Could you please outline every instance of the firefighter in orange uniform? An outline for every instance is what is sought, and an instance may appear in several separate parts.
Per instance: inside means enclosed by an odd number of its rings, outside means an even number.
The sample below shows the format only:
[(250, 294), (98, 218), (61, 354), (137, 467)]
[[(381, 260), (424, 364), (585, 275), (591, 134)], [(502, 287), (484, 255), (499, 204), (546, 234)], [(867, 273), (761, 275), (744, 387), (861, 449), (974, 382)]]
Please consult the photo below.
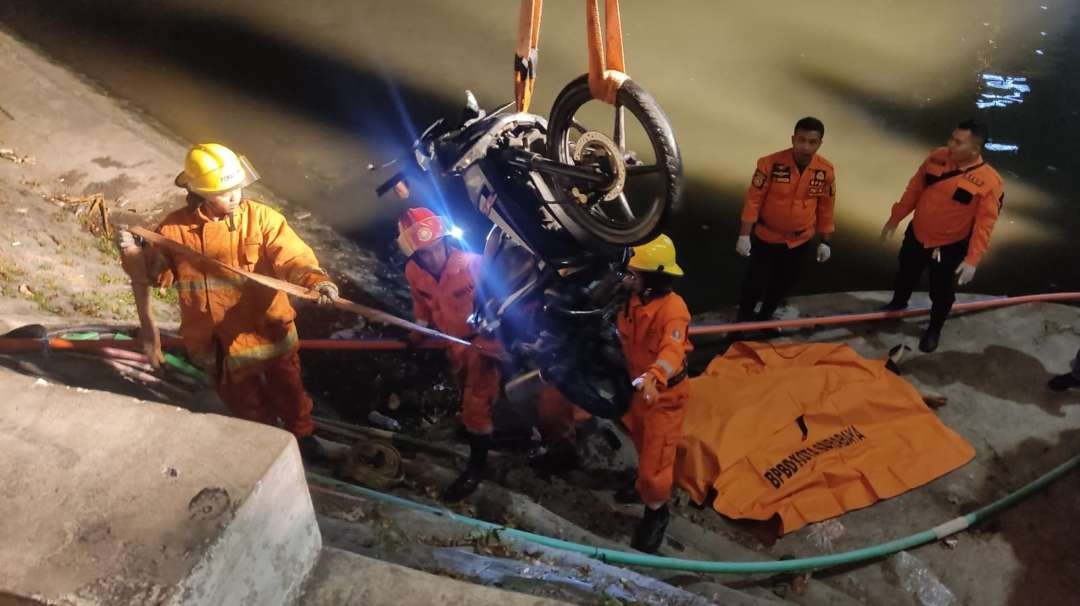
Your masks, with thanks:
[[(425, 208), (410, 208), (399, 219), (399, 246), (408, 258), (405, 274), (413, 300), (413, 309), (416, 322), (456, 337), (472, 341), (488, 352), (498, 352), (500, 347), (494, 341), (477, 336), (466, 320), (473, 313), (475, 286), (480, 276), (482, 257), (451, 245), (447, 238), (449, 234), (447, 221)], [(478, 349), (454, 345), (447, 351), (452, 371), (462, 391), (462, 419), (469, 436), (470, 456), (465, 470), (444, 492), (444, 501), (457, 501), (471, 494), (481, 481), (493, 432), (492, 405), (501, 393), (501, 374), (498, 360), (481, 354)], [(542, 436), (551, 444), (537, 463), (560, 458), (574, 457), (571, 440), (575, 430), (575, 408), (553, 388), (547, 386), (541, 391), (537, 405), (537, 420)], [(409, 338), (418, 344), (423, 336), (415, 333)]]
[(637, 477), (634, 485), (617, 492), (616, 500), (623, 503), (644, 502), (643, 518), (635, 530), (632, 542), (634, 548), (651, 553), (657, 551), (662, 543), (670, 515), (667, 503), (672, 493), (676, 450), (682, 434), (682, 426), (689, 389), (687, 378), (687, 353), (693, 349), (687, 336), (691, 316), (683, 299), (672, 291), (673, 278), (684, 274), (676, 262), (675, 248), (669, 237), (662, 235), (651, 242), (635, 248), (629, 266), (635, 277), (635, 293), (617, 320), (619, 334), (636, 391), (629, 410), (622, 420), (628, 429), (639, 456)]
[[(410, 208), (399, 217), (398, 245), (408, 259), (404, 272), (412, 295), (415, 322), (461, 339), (472, 340), (476, 333), (466, 320), (473, 313), (475, 285), (480, 275), (481, 256), (450, 245), (446, 238), (449, 234), (447, 221), (425, 208)], [(460, 500), (475, 490), (481, 480), (491, 442), (493, 427), (491, 407), (500, 392), (501, 377), (497, 360), (481, 355), (477, 349), (453, 344), (447, 351), (452, 371), (462, 392), (462, 419), (469, 436), (470, 454), (465, 471), (445, 490), (444, 499), (450, 501)], [(418, 344), (424, 337), (414, 332), (409, 339)], [(476, 344), (491, 349), (496, 344), (484, 341)]]
[[(737, 321), (769, 320), (800, 274), (810, 252), (811, 240), (816, 234), (820, 240), (816, 248), (816, 261), (825, 263), (831, 256), (830, 240), (835, 228), (833, 217), (835, 198), (835, 172), (832, 164), (818, 154), (824, 133), (824, 124), (816, 118), (806, 117), (796, 123), (792, 140), (792, 147), (759, 159), (744, 204), (736, 250), (739, 255), (750, 257), (749, 269), (742, 286)], [(754, 310), (760, 300), (761, 307), (755, 317)]]
[(999, 174), (982, 160), (981, 151), (989, 135), (987, 126), (971, 119), (956, 125), (946, 146), (933, 150), (910, 180), (901, 199), (893, 205), (891, 215), (880, 232), (883, 240), (891, 236), (905, 217), (914, 211), (914, 218), (909, 224), (901, 247), (893, 297), (884, 310), (906, 309), (911, 293), (929, 266), (930, 296), (932, 302), (930, 322), (919, 343), (920, 350), (929, 353), (938, 347), (941, 331), (955, 299), (955, 284), (964, 285), (972, 280), (977, 266), (988, 249), (992, 231), (1004, 200), (1003, 183)]
[[(160, 286), (173, 286), (178, 294), (181, 313), (180, 333), (189, 356), (210, 375), (217, 392), (230, 411), (240, 418), (275, 425), (279, 422), (295, 435), (303, 458), (320, 462), (327, 456), (313, 434), (312, 403), (302, 384), (294, 310), (285, 294), (224, 271), (198, 265), (185, 256), (149, 246), (142, 252), (148, 275)], [(229, 265), (283, 279), (319, 292), (321, 304), (331, 304), (339, 290), (320, 266), (312, 250), (293, 231), (279, 212), (243, 197), (243, 188), (259, 178), (247, 160), (222, 145), (211, 143), (193, 146), (186, 156), (184, 169), (174, 182), (188, 191), (186, 207), (171, 212), (155, 230), (162, 236)], [(118, 230), (118, 243), (124, 252), (140, 245), (128, 230)], [(133, 284), (137, 288), (149, 288), (146, 282)]]

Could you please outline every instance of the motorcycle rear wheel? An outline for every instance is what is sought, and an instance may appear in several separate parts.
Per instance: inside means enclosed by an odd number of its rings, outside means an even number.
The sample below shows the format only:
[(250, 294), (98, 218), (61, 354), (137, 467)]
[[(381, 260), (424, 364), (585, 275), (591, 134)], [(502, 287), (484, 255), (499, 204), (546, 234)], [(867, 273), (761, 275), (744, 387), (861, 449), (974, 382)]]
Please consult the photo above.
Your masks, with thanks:
[[(617, 246), (634, 246), (650, 241), (661, 233), (672, 210), (677, 207), (682, 193), (682, 164), (679, 149), (668, 118), (652, 96), (632, 80), (626, 80), (618, 90), (615, 111), (628, 110), (648, 139), (653, 164), (634, 164), (634, 151), (625, 149), (625, 126), (620, 115), (613, 123), (616, 135), (610, 139), (619, 144), (626, 165), (625, 186), (614, 201), (597, 201), (597, 191), (590, 192), (587, 185), (576, 183), (565, 177), (553, 177), (562, 195), (561, 204), (549, 205), (549, 209), (565, 227), (581, 241), (591, 237)], [(574, 118), (584, 105), (593, 99), (586, 74), (569, 83), (560, 93), (553, 104), (548, 124), (548, 156), (557, 162), (575, 165), (573, 131), (581, 132), (584, 127)], [(626, 189), (643, 175), (653, 175), (654, 184), (643, 193)], [(587, 194), (591, 200), (586, 204), (570, 193), (574, 188)]]

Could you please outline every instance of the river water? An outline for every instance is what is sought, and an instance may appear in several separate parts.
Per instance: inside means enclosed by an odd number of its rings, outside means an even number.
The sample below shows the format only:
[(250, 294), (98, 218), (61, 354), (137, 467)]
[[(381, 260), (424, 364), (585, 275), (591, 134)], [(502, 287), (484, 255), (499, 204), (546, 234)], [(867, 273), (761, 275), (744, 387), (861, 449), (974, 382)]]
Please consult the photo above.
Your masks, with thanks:
[[(733, 253), (739, 209), (757, 157), (787, 147), (793, 123), (804, 115), (816, 115), (827, 125), (822, 154), (836, 164), (838, 179), (837, 231), (832, 261), (809, 269), (798, 289), (804, 292), (889, 288), (899, 241), (879, 244), (877, 233), (908, 179), (930, 148), (943, 144), (955, 122), (972, 115), (990, 122), (994, 148), (984, 156), (1006, 178), (1006, 206), (971, 290), (1004, 295), (1080, 288), (1073, 262), (1080, 252), (1078, 199), (1080, 184), (1072, 165), (1080, 152), (1079, 89), (1080, 31), (1077, 3), (1034, 0), (739, 2), (625, 0), (622, 10), (629, 73), (658, 99), (671, 118), (685, 159), (687, 198), (669, 229), (688, 275), (679, 288), (695, 311), (734, 303), (746, 263)], [(400, 201), (375, 199), (374, 188), (387, 174), (369, 172), (366, 165), (398, 154), (413, 132), (439, 116), (455, 114), (467, 87), (489, 108), (511, 99), (516, 1), (251, 0), (166, 2), (6, 0), (0, 4), (0, 23), (188, 140), (223, 142), (247, 153), (276, 192), (308, 207), (346, 234), (383, 253), (391, 244)], [(541, 32), (539, 81), (533, 109), (544, 114), (562, 85), (586, 69), (582, 2), (548, 0)], [(473, 239), (483, 230), (463, 219)]]

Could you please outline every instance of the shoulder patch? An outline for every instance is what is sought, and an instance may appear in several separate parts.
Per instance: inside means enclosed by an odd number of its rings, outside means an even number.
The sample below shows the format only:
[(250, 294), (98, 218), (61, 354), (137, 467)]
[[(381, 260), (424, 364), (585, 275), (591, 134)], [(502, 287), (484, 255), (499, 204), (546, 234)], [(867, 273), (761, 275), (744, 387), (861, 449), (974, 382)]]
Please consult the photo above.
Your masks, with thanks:
[(755, 170), (752, 180), (752, 186), (758, 189), (762, 189), (766, 181), (767, 177), (763, 172), (759, 170)]

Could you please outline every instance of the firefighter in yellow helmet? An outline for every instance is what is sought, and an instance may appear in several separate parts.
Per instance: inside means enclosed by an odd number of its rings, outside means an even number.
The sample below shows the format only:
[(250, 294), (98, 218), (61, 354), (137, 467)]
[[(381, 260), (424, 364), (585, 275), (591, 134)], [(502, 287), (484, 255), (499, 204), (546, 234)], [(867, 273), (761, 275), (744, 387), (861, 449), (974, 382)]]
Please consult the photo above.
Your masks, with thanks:
[[(326, 456), (313, 434), (312, 403), (302, 384), (298, 353), (299, 342), (294, 322), (295, 313), (285, 294), (248, 281), (229, 272), (193, 263), (189, 258), (150, 245), (140, 252), (146, 266), (146, 276), (158, 286), (173, 286), (178, 294), (181, 313), (180, 333), (189, 356), (210, 375), (223, 402), (239, 418), (275, 425), (279, 422), (296, 436), (303, 457), (314, 461)], [(209, 143), (192, 146), (174, 183), (187, 191), (187, 205), (170, 213), (155, 230), (161, 235), (229, 265), (279, 278), (318, 291), (321, 304), (330, 304), (338, 295), (338, 289), (319, 264), (311, 248), (291, 229), (280, 212), (243, 197), (243, 188), (257, 180), (258, 175), (246, 158), (219, 144)], [(125, 256), (136, 253), (139, 244), (128, 230), (118, 230), (118, 243)], [(148, 288), (148, 283), (136, 281), (141, 271), (131, 273), (135, 291)]]
[(655, 552), (661, 545), (669, 519), (668, 500), (672, 493), (676, 449), (682, 434), (682, 424), (689, 392), (687, 378), (687, 355), (692, 349), (687, 333), (691, 317), (684, 300), (672, 290), (674, 278), (683, 276), (683, 271), (677, 263), (674, 245), (668, 236), (662, 234), (655, 240), (635, 248), (628, 265), (635, 277), (635, 292), (626, 308), (617, 318), (618, 331), (636, 391), (629, 410), (623, 419), (638, 452), (638, 471), (635, 483), (617, 492), (615, 500), (625, 503), (644, 502), (643, 518), (633, 534), (632, 547), (647, 552)]

